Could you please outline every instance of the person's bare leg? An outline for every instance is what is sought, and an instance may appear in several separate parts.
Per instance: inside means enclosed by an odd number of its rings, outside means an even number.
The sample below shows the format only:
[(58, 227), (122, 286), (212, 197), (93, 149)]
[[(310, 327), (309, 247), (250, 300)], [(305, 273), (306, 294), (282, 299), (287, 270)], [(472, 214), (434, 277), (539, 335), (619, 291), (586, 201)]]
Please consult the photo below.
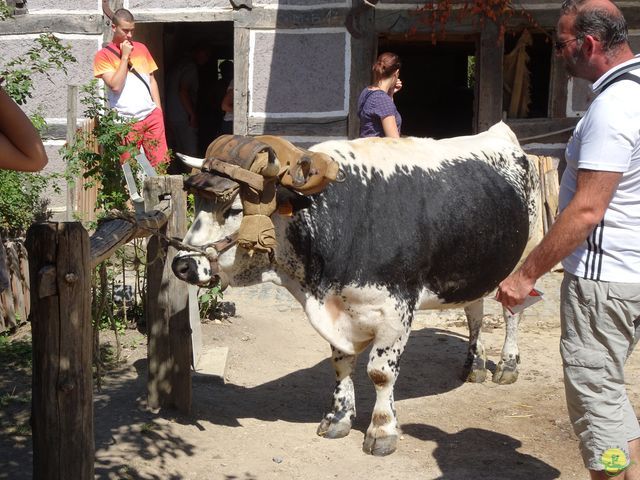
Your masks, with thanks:
[(629, 467), (625, 470), (624, 475), (624, 480), (640, 480), (640, 438), (637, 438), (629, 442), (630, 463)]
[(618, 480), (640, 480), (640, 437), (629, 442), (629, 448), (630, 462), (629, 467), (619, 474), (615, 476), (607, 473), (604, 470), (600, 471), (589, 470), (591, 480), (604, 480), (614, 478)]

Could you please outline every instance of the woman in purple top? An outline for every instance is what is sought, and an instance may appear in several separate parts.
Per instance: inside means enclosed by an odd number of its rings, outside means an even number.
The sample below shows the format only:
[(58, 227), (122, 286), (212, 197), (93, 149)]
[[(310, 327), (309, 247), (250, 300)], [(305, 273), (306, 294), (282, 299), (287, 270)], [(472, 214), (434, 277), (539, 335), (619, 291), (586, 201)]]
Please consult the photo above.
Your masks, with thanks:
[(386, 137), (399, 138), (401, 129), (401, 117), (393, 101), (393, 95), (402, 88), (402, 83), (398, 76), (401, 65), (398, 55), (388, 52), (379, 55), (372, 67), (373, 83), (361, 92), (358, 102), (358, 115), (360, 119), (360, 137)]

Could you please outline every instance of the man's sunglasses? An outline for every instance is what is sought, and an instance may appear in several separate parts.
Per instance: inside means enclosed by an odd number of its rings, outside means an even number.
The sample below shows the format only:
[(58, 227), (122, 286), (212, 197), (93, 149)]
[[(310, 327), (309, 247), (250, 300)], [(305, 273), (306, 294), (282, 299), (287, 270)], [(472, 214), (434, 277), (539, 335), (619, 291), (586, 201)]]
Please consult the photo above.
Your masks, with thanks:
[(578, 36), (576, 37), (562, 42), (556, 41), (554, 44), (554, 48), (557, 53), (560, 53), (568, 44), (573, 42), (576, 41), (582, 40), (583, 38), (582, 36)]

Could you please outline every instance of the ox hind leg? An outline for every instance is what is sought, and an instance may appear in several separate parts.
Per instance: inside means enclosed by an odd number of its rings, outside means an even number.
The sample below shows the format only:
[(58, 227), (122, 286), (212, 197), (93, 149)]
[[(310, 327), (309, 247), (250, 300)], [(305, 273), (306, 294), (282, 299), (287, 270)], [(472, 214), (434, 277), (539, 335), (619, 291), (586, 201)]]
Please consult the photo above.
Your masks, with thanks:
[(346, 354), (331, 346), (332, 354), (332, 362), (336, 375), (336, 384), (333, 395), (333, 399), (331, 408), (329, 412), (325, 414), (317, 430), (318, 435), (329, 438), (341, 438), (349, 434), (354, 419), (356, 414), (354, 387), (351, 376), (356, 360), (356, 355), (352, 355)]
[(483, 383), (486, 379), (487, 371), (486, 369), (487, 357), (485, 349), (480, 340), (481, 331), (483, 316), (483, 299), (479, 299), (464, 308), (469, 330), (469, 341), (467, 357), (462, 372), (462, 380), (473, 383)]
[(501, 355), (501, 359), (492, 378), (492, 381), (499, 384), (510, 384), (516, 382), (518, 375), (518, 365), (520, 361), (519, 351), (517, 343), (518, 326), (520, 319), (521, 313), (511, 314), (507, 309), (503, 309), (503, 314), (505, 321), (505, 339)]
[(374, 384), (376, 392), (376, 398), (371, 421), (366, 433), (363, 445), (363, 452), (378, 456), (384, 456), (392, 453), (397, 449), (398, 431), (398, 423), (394, 403), (394, 385), (399, 373), (400, 359), (409, 336), (411, 325), (411, 313), (399, 319), (395, 326), (384, 331), (378, 331), (370, 352), (367, 370), (368, 375)]

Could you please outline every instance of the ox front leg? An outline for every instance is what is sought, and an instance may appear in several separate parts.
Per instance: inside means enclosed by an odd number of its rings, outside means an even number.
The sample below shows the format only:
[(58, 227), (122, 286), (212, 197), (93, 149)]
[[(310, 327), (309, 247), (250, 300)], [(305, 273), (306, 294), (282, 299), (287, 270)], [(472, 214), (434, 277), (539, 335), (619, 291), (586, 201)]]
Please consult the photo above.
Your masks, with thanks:
[(507, 309), (503, 309), (503, 314), (505, 321), (505, 340), (501, 355), (501, 359), (492, 378), (492, 381), (499, 384), (510, 384), (516, 382), (518, 375), (518, 365), (520, 361), (519, 351), (517, 343), (518, 326), (520, 319), (521, 313), (511, 314)]
[(376, 389), (376, 400), (373, 411), (371, 422), (367, 430), (363, 446), (363, 452), (378, 456), (384, 456), (392, 453), (397, 449), (398, 431), (398, 423), (394, 403), (394, 387), (399, 371), (400, 359), (409, 335), (411, 320), (406, 317), (401, 323), (403, 330), (392, 339), (383, 334), (378, 333), (371, 350), (367, 371)]
[(356, 360), (356, 355), (349, 355), (342, 352), (332, 346), (332, 361), (336, 375), (336, 385), (334, 390), (332, 406), (330, 411), (326, 413), (317, 430), (318, 435), (329, 438), (342, 438), (349, 434), (354, 419), (356, 414), (354, 387), (351, 376)]
[(464, 381), (475, 383), (483, 383), (486, 379), (486, 366), (487, 358), (485, 349), (480, 340), (481, 330), (483, 318), (483, 299), (480, 299), (468, 305), (464, 308), (467, 320), (469, 332), (469, 341), (467, 357), (463, 369), (461, 376)]

